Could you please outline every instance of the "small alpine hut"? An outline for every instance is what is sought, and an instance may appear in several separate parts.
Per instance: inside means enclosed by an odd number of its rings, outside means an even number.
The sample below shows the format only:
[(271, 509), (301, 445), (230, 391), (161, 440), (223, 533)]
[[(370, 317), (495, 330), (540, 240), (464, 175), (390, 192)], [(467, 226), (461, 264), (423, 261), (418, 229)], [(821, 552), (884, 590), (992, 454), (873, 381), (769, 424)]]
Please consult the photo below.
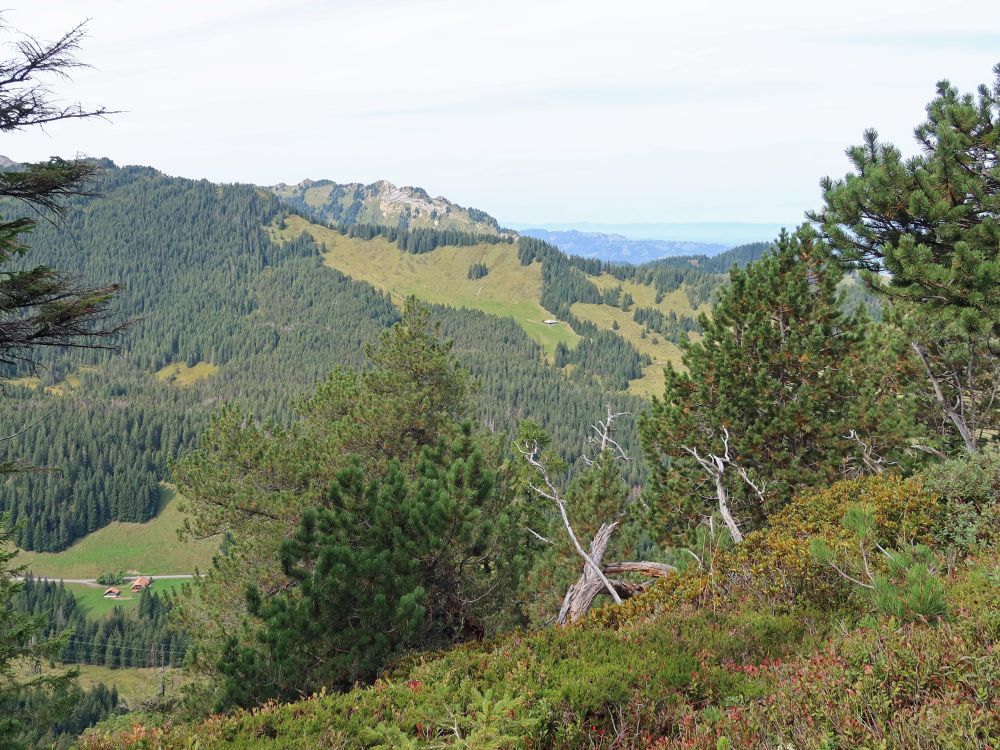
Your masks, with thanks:
[(132, 593), (139, 593), (148, 588), (152, 582), (150, 578), (145, 576), (141, 576), (132, 581), (131, 588)]
[(115, 599), (120, 598), (121, 594), (120, 589), (116, 587), (110, 587), (103, 594), (104, 598)]

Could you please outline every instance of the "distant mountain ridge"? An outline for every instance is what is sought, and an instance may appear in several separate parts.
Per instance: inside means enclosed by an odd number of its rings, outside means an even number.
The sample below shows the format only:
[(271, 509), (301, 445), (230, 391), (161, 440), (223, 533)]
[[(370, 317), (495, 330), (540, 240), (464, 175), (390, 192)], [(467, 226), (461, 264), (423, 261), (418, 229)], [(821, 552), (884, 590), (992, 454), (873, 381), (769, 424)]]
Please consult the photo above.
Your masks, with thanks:
[(576, 230), (561, 231), (536, 228), (520, 229), (519, 234), (540, 239), (553, 245), (568, 254), (615, 263), (628, 263), (639, 265), (667, 257), (686, 256), (713, 256), (726, 250), (728, 245), (688, 241), (633, 239), (622, 235), (596, 232), (584, 232)]
[(367, 185), (360, 183), (341, 184), (330, 180), (315, 180), (307, 179), (294, 185), (282, 183), (267, 188), (292, 207), (322, 222), (350, 225), (364, 224), (398, 227), (406, 229), (423, 229), (456, 230), (480, 234), (503, 234), (497, 220), (484, 211), (458, 205), (441, 196), (431, 197), (424, 188), (409, 186), (398, 187), (385, 179)]
[(541, 229), (547, 231), (557, 232), (574, 230), (587, 233), (618, 234), (632, 239), (680, 241), (722, 245), (728, 247), (758, 242), (769, 242), (774, 240), (783, 228), (791, 229), (802, 221), (798, 219), (781, 223), (739, 222), (735, 221), (614, 223), (582, 221), (576, 222), (508, 222), (507, 226), (515, 230)]

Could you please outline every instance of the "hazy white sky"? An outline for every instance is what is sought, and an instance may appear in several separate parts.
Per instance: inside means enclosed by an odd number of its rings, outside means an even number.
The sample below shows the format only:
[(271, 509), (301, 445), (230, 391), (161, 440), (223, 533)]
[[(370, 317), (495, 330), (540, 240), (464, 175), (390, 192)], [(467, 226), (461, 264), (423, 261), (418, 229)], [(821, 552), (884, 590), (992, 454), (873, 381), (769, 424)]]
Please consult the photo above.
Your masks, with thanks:
[(91, 19), (81, 58), (94, 66), (60, 89), (67, 98), (124, 111), (111, 121), (53, 124), (47, 131), (4, 135), (0, 152), (21, 161), (79, 153), (154, 166), (172, 175), (266, 184), (323, 178), (344, 182), (389, 179), (489, 211), (503, 222), (622, 222), (723, 221), (797, 222), (805, 209), (818, 205), (818, 179), (847, 170), (843, 151), (870, 126), (910, 150), (911, 136), (938, 79), (948, 78), (966, 90), (992, 79), (991, 67), (1000, 60), (1000, 5), (995, 1), (838, 0), (640, 1), (308, 0), (263, 1), (11, 0), (5, 19), (10, 26), (51, 39), (86, 17)]

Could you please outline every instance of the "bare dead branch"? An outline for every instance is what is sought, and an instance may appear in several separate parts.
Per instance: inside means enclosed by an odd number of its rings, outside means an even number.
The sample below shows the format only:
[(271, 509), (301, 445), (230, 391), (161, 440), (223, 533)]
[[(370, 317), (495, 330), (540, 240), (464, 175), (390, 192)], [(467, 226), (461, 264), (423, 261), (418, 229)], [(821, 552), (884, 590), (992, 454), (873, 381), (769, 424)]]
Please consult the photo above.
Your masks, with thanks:
[[(606, 404), (606, 418), (598, 421), (589, 427), (596, 435), (589, 435), (586, 444), (593, 448), (596, 457), (606, 450), (612, 450), (616, 458), (627, 462), (630, 460), (622, 446), (613, 438), (615, 420), (631, 415), (629, 412), (613, 412), (611, 405)], [(593, 460), (584, 453), (582, 458), (589, 465), (593, 464)]]
[(910, 448), (933, 455), (942, 460), (948, 460), (948, 456), (941, 451), (933, 447), (920, 444), (911, 444)]
[(520, 449), (527, 462), (539, 472), (548, 492), (531, 484), (532, 489), (543, 497), (554, 502), (558, 509), (564, 526), (574, 547), (587, 566), (598, 578), (608, 591), (614, 601), (619, 604), (622, 600), (601, 570), (600, 567), (584, 549), (580, 543), (569, 519), (565, 503), (558, 490), (550, 479), (547, 468), (540, 462), (540, 449), (536, 441), (529, 445), (523, 445)]
[(547, 544), (554, 544), (554, 542), (535, 531), (531, 528), (526, 526), (525, 529), (533, 536), (540, 541)]

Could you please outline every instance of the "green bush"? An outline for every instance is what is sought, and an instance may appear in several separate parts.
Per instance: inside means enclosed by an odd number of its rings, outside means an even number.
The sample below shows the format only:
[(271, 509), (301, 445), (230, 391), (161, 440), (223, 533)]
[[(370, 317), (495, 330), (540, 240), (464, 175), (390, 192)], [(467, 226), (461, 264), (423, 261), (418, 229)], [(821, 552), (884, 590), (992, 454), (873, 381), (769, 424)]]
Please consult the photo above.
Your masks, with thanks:
[(971, 554), (1000, 542), (1000, 455), (980, 453), (974, 455), (941, 463), (925, 469), (921, 476), (926, 491), (941, 499), (941, 513), (933, 533), (935, 544), (961, 555)]
[(814, 537), (810, 543), (810, 553), (820, 564), (829, 566), (857, 592), (867, 597), (880, 612), (901, 620), (938, 620), (947, 612), (943, 583), (935, 576), (936, 560), (930, 548), (922, 544), (911, 545), (895, 550), (888, 550), (874, 540), (875, 526), (874, 514), (871, 509), (861, 505), (852, 505), (844, 515), (843, 525), (852, 535), (852, 541), (836, 549), (822, 536)]

